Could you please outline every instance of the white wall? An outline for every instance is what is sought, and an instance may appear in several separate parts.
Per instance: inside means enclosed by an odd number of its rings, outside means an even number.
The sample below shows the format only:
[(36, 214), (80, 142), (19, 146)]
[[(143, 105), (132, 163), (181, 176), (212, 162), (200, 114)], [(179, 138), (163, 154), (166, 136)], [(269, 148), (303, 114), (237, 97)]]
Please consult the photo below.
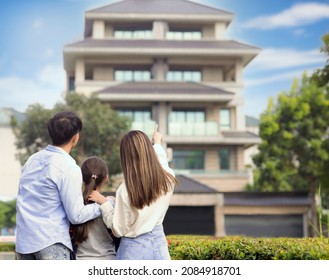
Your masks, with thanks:
[(15, 137), (13, 133), (11, 128), (7, 126), (0, 126), (0, 187), (0, 200), (8, 200), (16, 198), (18, 187), (19, 177), (20, 179), (21, 166), (18, 160), (15, 159), (16, 148), (15, 145)]

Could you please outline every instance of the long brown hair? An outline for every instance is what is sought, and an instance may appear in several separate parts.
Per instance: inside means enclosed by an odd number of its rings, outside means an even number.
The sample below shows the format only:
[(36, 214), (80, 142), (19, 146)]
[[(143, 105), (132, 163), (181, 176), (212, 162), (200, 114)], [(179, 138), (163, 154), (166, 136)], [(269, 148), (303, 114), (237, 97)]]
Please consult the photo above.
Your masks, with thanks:
[(139, 209), (149, 205), (162, 195), (170, 191), (174, 184), (178, 184), (175, 177), (164, 170), (159, 161), (153, 147), (151, 141), (147, 135), (141, 131), (137, 130), (132, 130), (123, 137), (120, 144), (120, 149), (121, 165), (131, 205), (136, 208)]
[[(81, 168), (83, 180), (83, 197), (85, 205), (94, 202), (88, 201), (89, 194), (103, 183), (105, 178), (108, 176), (108, 171), (107, 164), (103, 160), (95, 156), (93, 156), (88, 158), (82, 163)], [(81, 243), (88, 238), (89, 227), (94, 221), (93, 219), (82, 224), (74, 225), (74, 232), (73, 239), (75, 244)]]

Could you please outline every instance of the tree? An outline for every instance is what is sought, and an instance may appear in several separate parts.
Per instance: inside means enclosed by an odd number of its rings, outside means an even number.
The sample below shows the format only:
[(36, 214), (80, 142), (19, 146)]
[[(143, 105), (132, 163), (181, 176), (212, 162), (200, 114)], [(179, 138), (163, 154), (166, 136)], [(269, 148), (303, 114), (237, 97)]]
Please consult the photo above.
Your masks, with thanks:
[(2, 228), (6, 228), (11, 229), (9, 228), (14, 228), (16, 224), (16, 200), (12, 200), (14, 201), (10, 201), (6, 202), (0, 201), (0, 232)]
[[(328, 125), (329, 123), (329, 86), (319, 87), (315, 81), (307, 77), (305, 73), (299, 85), (297, 81), (295, 81), (290, 91), (279, 94), (276, 105), (271, 99), (266, 111), (260, 116), (260, 135), (262, 142), (259, 147), (259, 153), (252, 158), (256, 166), (255, 175), (255, 184), (250, 189), (262, 191), (308, 191), (313, 200), (312, 207), (312, 218), (311, 222), (315, 229), (317, 224), (315, 196), (322, 179), (329, 172), (326, 169), (329, 159)], [(329, 189), (329, 185), (321, 187)]]
[(322, 48), (321, 47), (321, 52), (325, 53), (327, 56), (326, 64), (322, 69), (318, 69), (312, 76), (312, 80), (316, 82), (320, 87), (327, 85), (328, 85), (329, 81), (329, 33), (327, 34), (325, 34), (322, 38), (322, 40), (324, 44)]
[(16, 146), (18, 149), (18, 158), (23, 165), (28, 157), (32, 154), (45, 147), (50, 141), (47, 130), (47, 121), (54, 113), (65, 110), (75, 111), (83, 121), (83, 126), (77, 147), (73, 149), (71, 155), (76, 159), (78, 164), (81, 164), (84, 159), (89, 156), (95, 155), (100, 157), (108, 163), (110, 175), (112, 175), (120, 173), (119, 146), (120, 138), (130, 128), (130, 121), (128, 118), (121, 116), (116, 112), (110, 108), (109, 104), (101, 103), (95, 96), (87, 97), (83, 95), (70, 93), (65, 96), (65, 103), (57, 103), (53, 109), (46, 109), (37, 104), (29, 106), (26, 112), (26, 119), (20, 125), (12, 119), (12, 127), (17, 138)]
[[(329, 33), (325, 34), (322, 38), (323, 44), (324, 44), (321, 49), (321, 52), (326, 54), (327, 58), (325, 66), (321, 69), (318, 69), (311, 77), (313, 81), (317, 83), (317, 85), (321, 87), (329, 84)], [(322, 204), (324, 208), (329, 209), (329, 172), (326, 172), (321, 179), (321, 185), (324, 186), (324, 191), (321, 192), (322, 200)], [(328, 160), (325, 164), (325, 170), (329, 170), (329, 162)], [(327, 149), (329, 149), (329, 143), (327, 142), (326, 141)], [(328, 210), (326, 215), (328, 216), (327, 221), (329, 220), (329, 215)], [(329, 228), (329, 224), (327, 224), (327, 228)], [(328, 233), (329, 235), (329, 230)]]

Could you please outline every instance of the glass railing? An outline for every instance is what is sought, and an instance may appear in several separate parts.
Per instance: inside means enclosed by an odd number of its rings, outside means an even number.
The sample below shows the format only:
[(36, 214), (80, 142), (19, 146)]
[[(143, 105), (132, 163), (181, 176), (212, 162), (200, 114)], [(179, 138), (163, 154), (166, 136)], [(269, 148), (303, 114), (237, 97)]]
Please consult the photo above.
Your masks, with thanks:
[(148, 121), (141, 122), (143, 121), (138, 122), (136, 121), (132, 122), (131, 130), (140, 130), (147, 134), (147, 135), (151, 135), (153, 134), (156, 123), (156, 122), (152, 120), (148, 120)]
[(175, 169), (174, 167), (174, 170), (175, 174), (188, 175), (209, 175), (228, 176), (248, 176), (249, 173), (248, 170), (214, 170), (194, 169), (188, 169), (190, 170), (184, 169)]
[(206, 136), (217, 135), (219, 134), (218, 123), (216, 122), (196, 122), (192, 123), (184, 122), (170, 122), (168, 125), (168, 134), (172, 136)]

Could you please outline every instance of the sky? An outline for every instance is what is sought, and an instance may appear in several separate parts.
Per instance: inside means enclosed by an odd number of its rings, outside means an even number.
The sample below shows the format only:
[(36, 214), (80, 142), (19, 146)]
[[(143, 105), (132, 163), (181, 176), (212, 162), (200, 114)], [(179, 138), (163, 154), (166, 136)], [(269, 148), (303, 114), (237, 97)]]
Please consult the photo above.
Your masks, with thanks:
[[(329, 32), (329, 0), (306, 1), (288, 0), (193, 0), (196, 2), (224, 10), (234, 14), (234, 19), (225, 33), (226, 38), (249, 44), (260, 48), (261, 52), (244, 70), (244, 81), (245, 113), (256, 118), (266, 109), (269, 97), (275, 98), (280, 92), (289, 91), (294, 79), (300, 79), (305, 70), (309, 75), (316, 69), (324, 66), (326, 58), (320, 51), (322, 44), (322, 36)], [(65, 88), (65, 73), (63, 67), (63, 47), (67, 44), (83, 39), (84, 25), (84, 13), (88, 10), (115, 2), (110, 0), (12, 0), (2, 2), (0, 11), (0, 107), (10, 107), (22, 112), (26, 111), (27, 107), (32, 104), (39, 103), (46, 108), (52, 108), (56, 102), (62, 102)]]

